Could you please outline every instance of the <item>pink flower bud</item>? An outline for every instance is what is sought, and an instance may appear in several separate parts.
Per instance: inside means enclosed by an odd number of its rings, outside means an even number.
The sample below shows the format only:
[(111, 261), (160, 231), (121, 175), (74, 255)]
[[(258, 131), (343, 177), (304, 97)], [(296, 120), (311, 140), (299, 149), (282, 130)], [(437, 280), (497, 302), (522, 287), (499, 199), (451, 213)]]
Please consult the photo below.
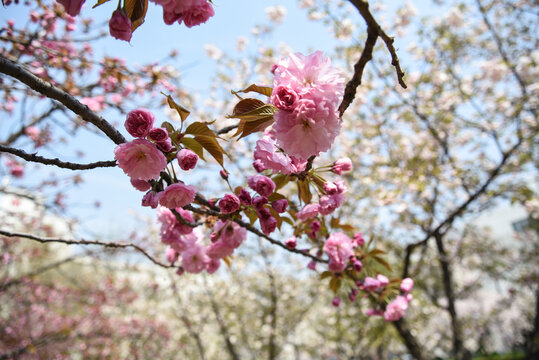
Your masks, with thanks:
[(253, 199), (252, 203), (257, 210), (261, 210), (262, 209), (264, 205), (268, 203), (268, 199), (266, 197), (262, 196), (257, 196)]
[(332, 305), (335, 307), (339, 307), (341, 301), (339, 297), (337, 295), (332, 301)]
[(61, 4), (64, 8), (67, 13), (72, 16), (76, 16), (79, 14), (82, 7), (85, 1), (86, 0), (57, 0), (57, 2)]
[(370, 317), (371, 316), (382, 316), (384, 314), (382, 310), (378, 309), (368, 308), (365, 312), (366, 315)]
[(266, 168), (265, 167), (260, 159), (258, 159), (254, 161), (253, 164), (254, 169), (259, 173), (263, 172)]
[(146, 191), (150, 189), (151, 187), (150, 183), (148, 181), (136, 179), (131, 179), (130, 181), (133, 187), (138, 190), (141, 191)]
[(357, 232), (354, 236), (354, 240), (357, 245), (360, 246), (364, 245), (365, 241), (361, 232)]
[(165, 140), (169, 139), (168, 132), (163, 128), (154, 128), (149, 131), (149, 138), (157, 143), (167, 141)]
[(123, 9), (118, 9), (113, 13), (109, 23), (109, 27), (110, 35), (117, 39), (126, 41), (130, 41), (132, 36), (132, 25), (130, 20), (127, 15)]
[(400, 285), (400, 289), (405, 293), (407, 293), (411, 291), (413, 289), (414, 283), (413, 279), (412, 279), (408, 277), (408, 278), (403, 279)]
[(269, 197), (273, 193), (275, 189), (275, 184), (269, 177), (262, 175), (253, 175), (248, 178), (248, 183), (249, 187), (258, 193), (263, 196)]
[(285, 245), (290, 248), (295, 248), (297, 244), (297, 240), (296, 236), (293, 236), (285, 240)]
[(240, 200), (241, 203), (245, 205), (250, 205), (252, 204), (252, 200), (251, 196), (248, 191), (244, 188), (242, 188), (238, 196)]
[(317, 263), (313, 260), (308, 263), (307, 268), (311, 270), (316, 271), (316, 267)]
[(124, 125), (131, 136), (135, 137), (142, 138), (147, 137), (151, 130), (152, 130), (155, 119), (154, 114), (147, 109), (141, 108), (128, 112)]
[(162, 192), (156, 193), (152, 191), (149, 191), (143, 196), (142, 201), (142, 206), (146, 207), (150, 207), (154, 209), (157, 208), (160, 199), (163, 193)]
[(198, 160), (198, 156), (191, 150), (187, 149), (183, 149), (178, 152), (177, 157), (179, 164), (182, 169), (183, 170), (187, 171), (195, 168)]
[(286, 210), (288, 206), (288, 201), (285, 199), (279, 199), (281, 200), (274, 201), (272, 204), (272, 208), (278, 213), (284, 213)]
[(221, 211), (222, 212), (226, 214), (235, 212), (240, 209), (241, 204), (239, 199), (236, 195), (232, 194), (227, 194), (219, 201), (218, 205)]
[(222, 179), (227, 180), (229, 176), (228, 172), (226, 170), (222, 169), (220, 171), (220, 175)]
[(305, 220), (317, 216), (320, 210), (320, 205), (316, 203), (311, 203), (313, 204), (308, 204), (300, 211), (296, 214), (296, 217), (300, 220)]
[(353, 267), (356, 272), (361, 272), (362, 270), (362, 266), (363, 268), (362, 262), (359, 260), (355, 260), (353, 263)]
[(363, 287), (365, 291), (369, 292), (372, 291), (376, 291), (379, 287), (380, 289), (380, 284), (379, 280), (375, 279), (371, 277), (366, 277), (363, 283)]
[(173, 263), (177, 261), (179, 257), (179, 253), (175, 250), (169, 246), (167, 246), (166, 251), (166, 257), (168, 262)]
[(319, 231), (321, 226), (320, 222), (317, 220), (313, 220), (310, 225), (311, 230), (315, 233)]
[(162, 151), (166, 153), (170, 152), (173, 148), (172, 143), (170, 138), (168, 138), (163, 141), (157, 142), (156, 144), (158, 148)]
[(378, 274), (376, 279), (379, 281), (381, 287), (384, 287), (388, 285), (389, 284), (389, 280), (386, 276), (379, 274)]
[(176, 274), (180, 276), (184, 274), (185, 270), (184, 271), (183, 267), (179, 267), (176, 272)]
[(347, 157), (339, 159), (333, 164), (332, 171), (337, 174), (341, 176), (342, 172), (347, 172), (352, 170), (352, 161)]

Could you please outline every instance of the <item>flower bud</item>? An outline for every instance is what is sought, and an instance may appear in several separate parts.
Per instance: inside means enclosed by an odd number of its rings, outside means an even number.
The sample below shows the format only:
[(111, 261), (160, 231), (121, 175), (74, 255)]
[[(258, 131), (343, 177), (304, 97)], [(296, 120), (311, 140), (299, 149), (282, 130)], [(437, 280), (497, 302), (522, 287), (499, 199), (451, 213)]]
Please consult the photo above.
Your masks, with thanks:
[(198, 155), (191, 150), (187, 149), (183, 149), (178, 152), (177, 157), (179, 164), (181, 169), (187, 171), (195, 168), (198, 160)]

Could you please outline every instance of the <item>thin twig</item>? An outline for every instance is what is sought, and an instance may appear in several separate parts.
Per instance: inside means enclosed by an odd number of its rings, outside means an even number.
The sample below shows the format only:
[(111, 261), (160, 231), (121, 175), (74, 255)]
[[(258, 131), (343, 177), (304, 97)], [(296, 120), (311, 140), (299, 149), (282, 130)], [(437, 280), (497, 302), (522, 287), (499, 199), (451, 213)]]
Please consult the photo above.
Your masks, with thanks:
[(116, 144), (120, 144), (126, 142), (125, 137), (108, 122), (72, 96), (66, 92), (44, 81), (21, 66), (3, 57), (0, 57), (0, 72), (10, 76), (20, 81), (28, 86), (32, 89), (50, 98), (58, 101), (86, 121), (93, 124), (105, 134)]
[(162, 263), (154, 258), (138, 245), (130, 243), (126, 243), (104, 242), (96, 240), (70, 240), (66, 239), (54, 238), (39, 237), (31, 234), (11, 232), (0, 230), (0, 235), (8, 237), (16, 237), (29, 239), (35, 241), (42, 243), (61, 243), (69, 245), (95, 245), (102, 246), (108, 248), (132, 248), (139, 252), (155, 264), (165, 268), (175, 268), (175, 266), (167, 264)]
[(92, 163), (85, 164), (66, 162), (60, 160), (56, 158), (52, 159), (39, 156), (35, 154), (29, 154), (22, 150), (5, 146), (0, 144), (0, 153), (4, 152), (12, 154), (17, 156), (27, 161), (45, 164), (46, 165), (54, 165), (58, 167), (73, 170), (85, 170), (97, 168), (110, 167), (116, 167), (116, 161), (100, 161)]

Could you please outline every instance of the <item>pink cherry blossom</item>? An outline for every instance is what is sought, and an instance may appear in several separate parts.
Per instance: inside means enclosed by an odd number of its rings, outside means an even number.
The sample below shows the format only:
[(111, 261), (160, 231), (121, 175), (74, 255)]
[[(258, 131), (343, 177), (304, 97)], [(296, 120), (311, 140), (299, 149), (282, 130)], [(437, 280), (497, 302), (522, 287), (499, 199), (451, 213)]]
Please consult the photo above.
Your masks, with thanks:
[(109, 22), (109, 29), (110, 35), (117, 39), (126, 41), (130, 41), (132, 36), (132, 27), (131, 22), (125, 11), (122, 9), (116, 9), (113, 13), (111, 18)]
[(340, 130), (340, 122), (337, 110), (344, 91), (344, 79), (336, 68), (332, 67), (329, 58), (323, 56), (320, 51), (307, 56), (297, 53), (279, 62), (275, 68), (273, 87), (278, 90), (272, 95), (273, 102), (279, 109), (274, 116), (275, 122), (274, 127), (277, 144), (289, 155), (304, 159), (329, 149)]
[(130, 181), (133, 187), (138, 190), (141, 191), (146, 191), (150, 189), (151, 187), (150, 183), (148, 181), (135, 179), (131, 179)]
[(168, 262), (173, 263), (177, 261), (179, 257), (179, 253), (175, 250), (169, 246), (168, 246), (166, 250), (166, 257)]
[(149, 110), (142, 108), (138, 108), (140, 109), (133, 110), (128, 113), (124, 125), (129, 134), (134, 137), (143, 138), (149, 135), (150, 131), (153, 129), (153, 125), (155, 120), (153, 113)]
[(411, 291), (413, 289), (414, 283), (413, 279), (412, 279), (408, 277), (408, 278), (403, 279), (400, 285), (400, 289), (405, 293), (407, 293)]
[(158, 179), (161, 171), (166, 167), (167, 161), (163, 153), (158, 150), (153, 143), (144, 139), (136, 139), (130, 142), (118, 145), (114, 151), (118, 166), (129, 176), (134, 179), (145, 180)]
[(182, 183), (176, 183), (167, 187), (164, 192), (160, 200), (159, 199), (159, 204), (170, 209), (173, 208), (180, 208), (189, 204), (194, 200), (197, 190), (197, 188), (191, 185), (186, 185)]
[(210, 259), (207, 264), (206, 266), (206, 270), (208, 274), (212, 274), (216, 272), (219, 269), (221, 262), (219, 259)]
[(407, 310), (408, 304), (406, 297), (399, 295), (391, 302), (387, 306), (385, 310), (384, 315), (385, 320), (389, 322), (398, 320), (402, 318)]
[(157, 208), (158, 204), (159, 204), (159, 200), (163, 193), (162, 192), (156, 193), (154, 191), (150, 190), (143, 196), (141, 205), (145, 207), (150, 207), (154, 209)]
[(295, 236), (293, 236), (285, 240), (285, 245), (290, 248), (295, 248), (297, 244), (297, 237)]
[(275, 140), (269, 136), (265, 136), (257, 141), (254, 153), (255, 162), (259, 161), (263, 168), (262, 171), (265, 169), (271, 169), (274, 173), (279, 172), (283, 174), (299, 173), (305, 169), (306, 161), (296, 159), (285, 154), (276, 147)]
[(383, 316), (384, 314), (383, 310), (379, 309), (368, 308), (365, 312), (366, 315), (370, 317), (371, 316)]
[(299, 98), (295, 91), (291, 87), (280, 85), (273, 89), (272, 94), (270, 98), (270, 102), (276, 107), (281, 110), (288, 111), (294, 111), (295, 103)]
[(206, 248), (200, 245), (195, 243), (182, 253), (182, 266), (187, 272), (192, 273), (199, 273), (203, 271), (206, 267), (210, 260), (206, 253)]
[(245, 188), (242, 188), (238, 196), (239, 199), (242, 204), (247, 205), (251, 205), (252, 201), (251, 195), (249, 193)]
[(82, 7), (85, 1), (86, 0), (57, 0), (58, 3), (62, 4), (65, 10), (68, 14), (72, 16), (76, 16), (79, 14)]
[(324, 252), (326, 252), (330, 258), (330, 261), (328, 265), (329, 270), (335, 272), (340, 272), (344, 270), (350, 257), (354, 255), (352, 241), (347, 235), (341, 232), (337, 232), (332, 234), (327, 240), (323, 248)]
[(222, 241), (218, 241), (209, 245), (206, 252), (209, 257), (213, 259), (221, 259), (228, 256), (232, 255), (234, 251), (234, 248), (229, 246), (225, 243)]
[(341, 176), (342, 172), (347, 172), (352, 170), (352, 162), (348, 157), (344, 157), (344, 158), (339, 159), (333, 164), (332, 171), (337, 174)]
[(169, 137), (168, 132), (163, 128), (154, 128), (150, 130), (148, 134), (149, 138), (157, 143), (165, 141), (170, 138)]
[(279, 199), (281, 200), (274, 201), (272, 204), (272, 208), (278, 213), (284, 213), (286, 210), (288, 206), (288, 200), (286, 199)]
[(150, 0), (153, 2), (162, 6), (163, 8), (163, 17), (166, 24), (170, 25), (177, 21), (180, 25), (183, 21), (187, 27), (192, 27), (205, 22), (214, 15), (214, 10), (210, 3), (206, 0)]
[(268, 197), (272, 194), (275, 189), (275, 184), (269, 177), (262, 175), (253, 175), (248, 178), (248, 183), (249, 187), (258, 193), (263, 196)]
[(320, 205), (316, 203), (310, 203), (312, 204), (307, 204), (303, 209), (296, 214), (296, 217), (300, 220), (305, 220), (317, 216), (320, 211)]
[(367, 276), (364, 280), (363, 283), (363, 287), (366, 292), (375, 291), (379, 289), (381, 284), (380, 284), (379, 280)]
[(226, 214), (235, 212), (240, 209), (241, 204), (239, 198), (234, 194), (227, 194), (219, 201), (218, 205), (221, 211), (222, 212)]
[[(181, 241), (181, 236), (189, 234), (194, 230), (190, 227), (179, 222), (176, 217), (171, 210), (163, 207), (159, 207), (157, 211), (158, 220), (161, 224), (160, 232), (161, 238), (163, 243), (168, 244), (172, 244), (176, 242)], [(175, 210), (180, 214), (180, 216), (188, 222), (193, 222), (194, 220), (192, 215), (189, 211), (179, 208)]]
[(389, 280), (386, 276), (379, 274), (378, 274), (376, 278), (379, 282), (381, 287), (384, 287), (388, 285), (389, 284)]
[(229, 220), (220, 220), (214, 224), (213, 233), (218, 235), (220, 240), (228, 246), (232, 248), (236, 248), (240, 246), (242, 242), (246, 239), (247, 233), (246, 229), (234, 222)]
[(191, 150), (189, 149), (183, 149), (178, 152), (177, 157), (180, 168), (185, 171), (190, 170), (195, 168), (198, 160), (198, 155)]

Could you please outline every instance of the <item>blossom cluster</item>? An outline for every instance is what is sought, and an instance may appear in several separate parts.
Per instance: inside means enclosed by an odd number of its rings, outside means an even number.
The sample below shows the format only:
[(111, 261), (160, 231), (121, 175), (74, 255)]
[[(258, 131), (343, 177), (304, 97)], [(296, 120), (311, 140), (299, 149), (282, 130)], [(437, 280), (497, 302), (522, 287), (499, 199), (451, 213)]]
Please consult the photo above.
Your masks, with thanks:
[(167, 25), (171, 25), (176, 22), (181, 25), (183, 23), (190, 28), (204, 23), (214, 15), (214, 10), (209, 1), (205, 0), (150, 0), (153, 2), (163, 7), (163, 17), (164, 21)]
[(331, 62), (329, 58), (323, 56), (322, 52), (318, 51), (312, 54), (305, 56), (299, 53), (293, 54), (288, 58), (282, 60), (274, 66), (273, 71), (274, 75), (273, 90), (270, 101), (278, 110), (274, 116), (275, 122), (273, 127), (275, 131), (276, 143), (290, 156), (305, 160), (312, 156), (316, 156), (325, 151), (329, 150), (340, 129), (340, 121), (338, 111), (338, 107), (344, 92), (344, 79), (336, 68), (331, 66)]

